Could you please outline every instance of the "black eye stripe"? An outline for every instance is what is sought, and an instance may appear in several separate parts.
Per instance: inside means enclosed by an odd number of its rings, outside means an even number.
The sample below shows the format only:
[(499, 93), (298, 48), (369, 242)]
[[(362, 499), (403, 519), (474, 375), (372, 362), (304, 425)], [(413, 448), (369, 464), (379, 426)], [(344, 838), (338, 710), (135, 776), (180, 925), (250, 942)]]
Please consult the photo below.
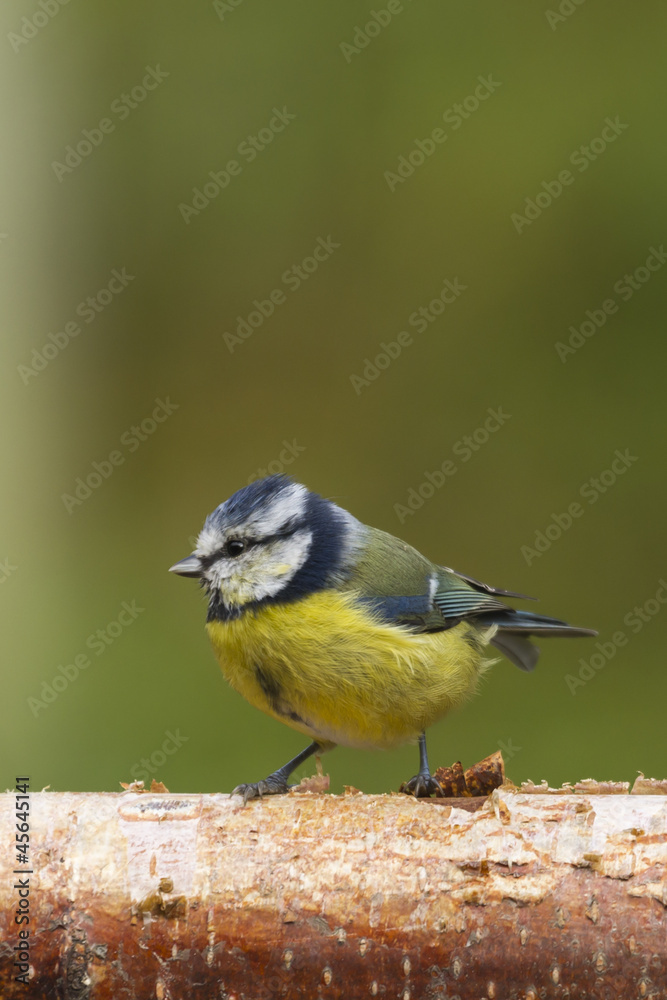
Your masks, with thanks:
[(244, 547), (244, 552), (255, 546), (268, 544), (275, 541), (283, 540), (292, 536), (297, 529), (304, 525), (290, 521), (283, 528), (273, 534), (258, 538), (237, 537), (228, 539), (224, 544), (212, 554), (199, 557), (202, 564), (206, 569), (222, 558), (230, 558), (230, 554), (227, 550), (228, 545), (232, 542), (241, 542)]
[(288, 538), (292, 536), (295, 532), (295, 528), (288, 526), (273, 534), (265, 537), (258, 541), (256, 544), (263, 544)]

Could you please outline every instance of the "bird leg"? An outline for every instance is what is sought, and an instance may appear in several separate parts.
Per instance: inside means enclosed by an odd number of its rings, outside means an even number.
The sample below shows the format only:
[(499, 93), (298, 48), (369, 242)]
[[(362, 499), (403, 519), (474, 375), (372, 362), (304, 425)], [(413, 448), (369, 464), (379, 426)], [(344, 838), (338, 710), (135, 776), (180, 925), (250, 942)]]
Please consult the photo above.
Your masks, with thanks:
[(419, 738), (419, 744), (420, 766), (419, 771), (416, 775), (400, 786), (400, 791), (418, 797), (427, 797), (434, 795), (441, 798), (443, 794), (441, 787), (435, 778), (431, 775), (428, 759), (425, 735), (423, 732)]
[(292, 772), (311, 756), (315, 753), (321, 752), (322, 748), (318, 742), (313, 743), (284, 765), (272, 773), (267, 778), (255, 783), (244, 783), (235, 787), (232, 794), (242, 796), (245, 805), (249, 799), (271, 794), (284, 794), (293, 786), (288, 785), (288, 779)]

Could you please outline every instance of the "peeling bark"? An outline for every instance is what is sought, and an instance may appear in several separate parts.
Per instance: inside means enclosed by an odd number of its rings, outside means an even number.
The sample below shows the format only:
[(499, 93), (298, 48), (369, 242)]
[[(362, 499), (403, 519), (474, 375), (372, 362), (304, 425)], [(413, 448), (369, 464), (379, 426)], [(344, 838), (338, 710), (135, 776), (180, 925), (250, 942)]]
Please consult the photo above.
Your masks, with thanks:
[(180, 1000), (187, 997), (258, 1000), (277, 998), (489, 998), (667, 999), (667, 789), (644, 781), (641, 794), (597, 794), (602, 786), (582, 782), (576, 794), (532, 786), (532, 790), (497, 789), (487, 799), (416, 801), (406, 796), (295, 794), (248, 803), (224, 795), (39, 793), (30, 796), (29, 984), (16, 982), (17, 908), (14, 795), (0, 795), (0, 996), (78, 1000)]

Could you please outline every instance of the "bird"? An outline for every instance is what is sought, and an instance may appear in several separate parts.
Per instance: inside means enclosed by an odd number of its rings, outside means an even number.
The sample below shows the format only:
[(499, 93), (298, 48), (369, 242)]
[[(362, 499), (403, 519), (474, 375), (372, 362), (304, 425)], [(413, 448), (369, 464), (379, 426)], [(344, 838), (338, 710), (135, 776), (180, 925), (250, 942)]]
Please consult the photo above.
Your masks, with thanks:
[(170, 567), (170, 572), (199, 580), (208, 599), (206, 630), (224, 677), (249, 703), (312, 740), (304, 750), (260, 781), (238, 784), (231, 793), (249, 799), (288, 792), (290, 775), (314, 753), (317, 757), (338, 745), (362, 749), (389, 749), (409, 742), (419, 744), (419, 770), (400, 789), (418, 798), (443, 794), (429, 767), (425, 730), (475, 693), (480, 677), (494, 661), (485, 660), (484, 649), (491, 645), (524, 672), (534, 669), (540, 650), (527, 637), (586, 637), (598, 635), (595, 630), (572, 626), (559, 619), (512, 608), (503, 599), (535, 599), (516, 592), (495, 588), (450, 568), (436, 564), (398, 537), (363, 523), (340, 506), (281, 473), (258, 479), (236, 491), (206, 517), (193, 553)]

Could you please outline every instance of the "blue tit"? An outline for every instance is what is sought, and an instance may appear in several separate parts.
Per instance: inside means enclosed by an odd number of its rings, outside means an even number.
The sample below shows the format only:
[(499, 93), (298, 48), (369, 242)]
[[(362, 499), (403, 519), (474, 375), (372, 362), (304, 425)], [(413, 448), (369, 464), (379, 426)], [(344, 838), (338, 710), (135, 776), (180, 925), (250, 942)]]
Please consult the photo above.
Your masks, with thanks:
[(501, 598), (521, 598), (525, 595), (497, 589), (433, 562), (396, 537), (364, 524), (341, 507), (283, 476), (273, 475), (241, 488), (207, 517), (193, 554), (171, 567), (171, 572), (200, 580), (209, 599), (206, 629), (223, 673), (229, 684), (253, 705), (312, 739), (311, 745), (261, 782), (241, 784), (233, 792), (248, 798), (287, 792), (289, 775), (308, 758), (339, 745), (358, 748), (391, 748), (410, 741), (419, 743), (420, 771), (401, 787), (417, 797), (438, 794), (440, 787), (429, 770), (425, 730), (474, 693), (481, 675), (492, 663), (483, 656), (489, 643), (524, 671), (533, 670), (540, 652), (527, 636), (594, 637), (594, 630), (574, 627), (560, 620), (509, 607)]

